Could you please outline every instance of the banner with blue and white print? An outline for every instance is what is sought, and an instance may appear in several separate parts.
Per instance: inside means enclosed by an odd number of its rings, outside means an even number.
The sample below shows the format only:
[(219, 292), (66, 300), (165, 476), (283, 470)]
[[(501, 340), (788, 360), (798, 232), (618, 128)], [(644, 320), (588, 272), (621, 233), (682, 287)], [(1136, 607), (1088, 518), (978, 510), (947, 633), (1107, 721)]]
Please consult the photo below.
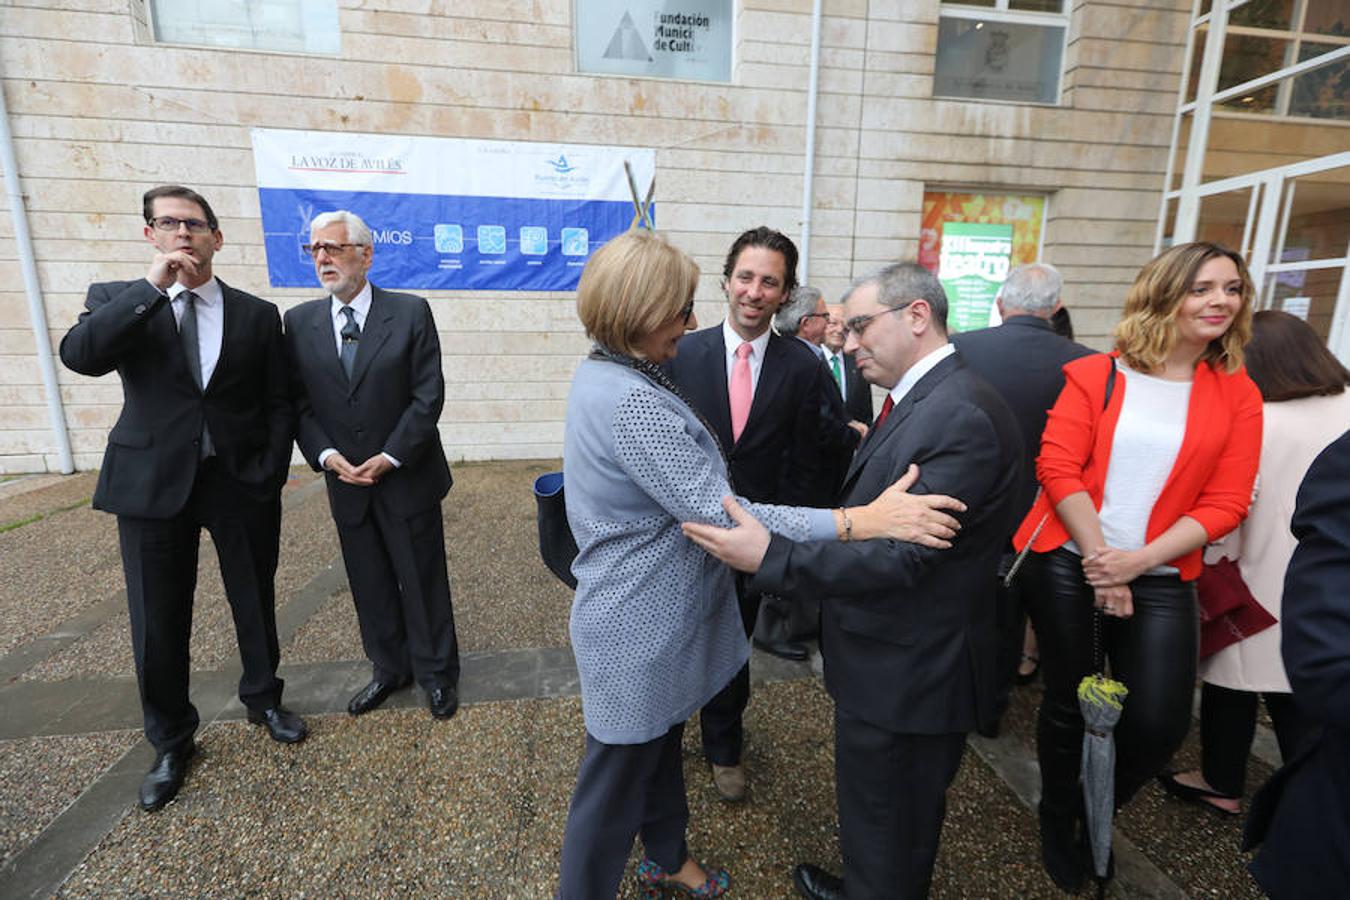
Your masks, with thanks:
[(270, 283), (276, 287), (319, 287), (312, 259), (301, 249), (309, 240), (309, 221), (322, 212), (345, 208), (358, 214), (373, 230), (375, 248), (370, 280), (383, 288), (427, 290), (573, 291), (582, 269), (593, 250), (627, 229), (635, 214), (623, 162), (628, 161), (643, 198), (655, 172), (655, 151), (650, 149), (261, 129), (254, 129), (252, 138)]

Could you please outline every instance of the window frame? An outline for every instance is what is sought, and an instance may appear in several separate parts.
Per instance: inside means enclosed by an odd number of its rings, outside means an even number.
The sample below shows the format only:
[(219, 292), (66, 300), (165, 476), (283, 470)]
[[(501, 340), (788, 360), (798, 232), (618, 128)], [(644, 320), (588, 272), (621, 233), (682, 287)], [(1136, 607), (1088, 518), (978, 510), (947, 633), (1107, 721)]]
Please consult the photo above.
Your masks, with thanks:
[(1053, 101), (1027, 100), (1012, 100), (940, 94), (936, 94), (936, 64), (938, 49), (935, 42), (934, 60), (935, 64), (933, 92), (930, 98), (937, 100), (1023, 106), (1056, 107), (1063, 106), (1065, 66), (1072, 13), (1063, 9), (1068, 5), (1068, 0), (1061, 0), (1061, 12), (1055, 13), (1013, 10), (1008, 7), (1010, 0), (996, 0), (993, 7), (976, 6), (954, 2), (940, 2), (939, 7), (939, 29), (942, 18), (964, 19), (1061, 28), (1060, 64)]
[(157, 38), (155, 0), (141, 0), (141, 8), (144, 12), (145, 42), (150, 45), (171, 48), (201, 49), (228, 52), (255, 53), (273, 55), (298, 56), (330, 60), (343, 58), (342, 41), (343, 33), (341, 17), (343, 8), (339, 0), (333, 0), (337, 23), (338, 50), (332, 52), (271, 47), (260, 47), (164, 40)]

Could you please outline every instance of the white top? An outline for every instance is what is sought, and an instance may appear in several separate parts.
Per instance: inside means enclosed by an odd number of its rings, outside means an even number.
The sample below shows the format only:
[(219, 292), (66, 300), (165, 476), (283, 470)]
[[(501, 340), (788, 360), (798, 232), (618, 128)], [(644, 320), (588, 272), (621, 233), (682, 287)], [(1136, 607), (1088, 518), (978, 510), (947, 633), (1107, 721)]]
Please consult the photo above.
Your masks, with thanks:
[(366, 281), (362, 288), (349, 304), (344, 303), (335, 296), (330, 295), (330, 316), (333, 328), (336, 350), (340, 357), (342, 344), (341, 330), (346, 323), (346, 317), (341, 311), (344, 305), (349, 306), (353, 310), (355, 322), (359, 329), (364, 332), (366, 319), (372, 302), (372, 290), (370, 281)]
[[(1184, 437), (1192, 383), (1166, 380), (1137, 372), (1117, 362), (1118, 377), (1129, 385), (1124, 391), (1121, 412), (1114, 434), (1099, 517), (1106, 546), (1122, 550), (1136, 550), (1145, 546), (1148, 523), (1154, 506), (1174, 466)], [(1159, 566), (1144, 574), (1175, 574), (1177, 569), (1171, 566)], [(1082, 552), (1075, 546), (1068, 546), (1074, 552)]]
[(948, 342), (923, 357), (907, 370), (900, 380), (890, 391), (893, 405), (898, 405), (903, 398), (915, 384), (941, 361), (955, 352), (955, 346)]
[[(223, 295), (219, 284), (214, 276), (191, 291), (197, 296), (196, 307), (197, 331), (202, 385), (208, 385), (219, 360), (223, 337)], [(176, 322), (180, 322), (187, 303), (178, 298), (188, 288), (175, 281), (165, 293), (169, 298)]]
[[(770, 333), (766, 328), (765, 332), (750, 342), (752, 348), (749, 360), (751, 379), (752, 398), (756, 389)], [(736, 360), (736, 350), (744, 341), (731, 327), (725, 319), (722, 326), (725, 346), (727, 383), (730, 385), (733, 367)]]

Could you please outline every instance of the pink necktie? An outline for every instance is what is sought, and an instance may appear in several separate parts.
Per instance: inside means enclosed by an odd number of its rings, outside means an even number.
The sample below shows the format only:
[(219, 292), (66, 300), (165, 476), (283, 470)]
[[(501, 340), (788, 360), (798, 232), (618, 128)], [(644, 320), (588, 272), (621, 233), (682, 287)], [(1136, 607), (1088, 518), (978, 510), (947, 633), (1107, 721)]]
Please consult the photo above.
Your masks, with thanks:
[(750, 343), (744, 342), (736, 350), (736, 359), (733, 365), (729, 389), (729, 399), (733, 441), (739, 440), (747, 421), (752, 401), (752, 383), (749, 358), (753, 348)]

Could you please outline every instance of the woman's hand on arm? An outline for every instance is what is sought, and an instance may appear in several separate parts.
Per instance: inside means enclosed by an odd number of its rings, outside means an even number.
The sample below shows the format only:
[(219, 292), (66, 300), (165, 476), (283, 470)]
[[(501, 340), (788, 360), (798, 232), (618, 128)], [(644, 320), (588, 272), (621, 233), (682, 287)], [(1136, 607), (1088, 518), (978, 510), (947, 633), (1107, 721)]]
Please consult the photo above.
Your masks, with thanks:
[[(961, 527), (959, 521), (944, 510), (964, 512), (967, 506), (956, 498), (938, 494), (918, 495), (907, 493), (919, 478), (919, 466), (911, 464), (904, 475), (866, 506), (837, 510), (835, 515), (841, 540), (864, 540), (874, 538), (888, 538), (940, 549), (947, 549)], [(844, 528), (844, 516), (852, 527)]]

